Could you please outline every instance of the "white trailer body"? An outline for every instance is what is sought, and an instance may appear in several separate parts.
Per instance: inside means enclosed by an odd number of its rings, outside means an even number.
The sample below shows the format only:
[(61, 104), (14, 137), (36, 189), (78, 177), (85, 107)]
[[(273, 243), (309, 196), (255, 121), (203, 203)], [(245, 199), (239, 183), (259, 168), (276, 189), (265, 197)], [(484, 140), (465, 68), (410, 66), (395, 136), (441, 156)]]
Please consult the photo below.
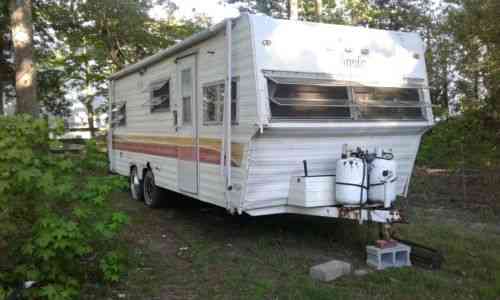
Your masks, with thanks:
[[(331, 179), (317, 180), (307, 186), (317, 193), (303, 204), (289, 193), (296, 177), (304, 175), (302, 160), (308, 161), (309, 176), (334, 176), (336, 160), (340, 158), (343, 144), (368, 149), (379, 147), (392, 150), (398, 165), (397, 194), (406, 196), (421, 136), (433, 123), (424, 57), (424, 45), (418, 34), (377, 30), (364, 28), (274, 19), (269, 17), (245, 14), (233, 20), (227, 20), (151, 57), (125, 68), (110, 77), (110, 113), (112, 120), (108, 138), (110, 170), (128, 177), (135, 168), (141, 181), (146, 170), (152, 171), (157, 186), (226, 208), (232, 212), (260, 215), (280, 213), (290, 213), (363, 219), (385, 222), (398, 219), (394, 210), (365, 207), (356, 211), (336, 205), (330, 186)], [(231, 94), (226, 93), (229, 79), (231, 78)]]

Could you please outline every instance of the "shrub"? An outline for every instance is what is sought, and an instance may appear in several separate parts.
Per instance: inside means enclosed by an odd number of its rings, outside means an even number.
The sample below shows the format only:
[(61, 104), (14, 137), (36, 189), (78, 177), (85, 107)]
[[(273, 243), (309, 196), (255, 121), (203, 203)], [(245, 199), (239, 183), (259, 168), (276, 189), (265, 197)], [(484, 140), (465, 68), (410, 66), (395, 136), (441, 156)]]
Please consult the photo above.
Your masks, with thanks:
[(16, 286), (25, 281), (37, 281), (37, 288), (28, 290), (30, 297), (46, 299), (72, 299), (76, 298), (83, 283), (87, 281), (116, 281), (121, 271), (120, 255), (116, 255), (116, 244), (113, 240), (127, 221), (127, 216), (120, 212), (113, 211), (107, 201), (109, 192), (127, 185), (122, 178), (111, 176), (107, 176), (102, 167), (106, 166), (105, 156), (96, 152), (95, 144), (90, 143), (83, 155), (71, 156), (60, 154), (51, 154), (49, 134), (57, 134), (59, 129), (50, 129), (44, 120), (34, 119), (28, 116), (17, 116), (13, 117), (0, 117), (0, 251), (0, 299)]
[(495, 120), (486, 117), (486, 114), (479, 110), (468, 110), (459, 116), (450, 118), (439, 123), (424, 136), (420, 149), (417, 161), (421, 165), (440, 168), (460, 168), (464, 166), (469, 169), (496, 168), (500, 165), (500, 150), (498, 145), (500, 140), (500, 124)]

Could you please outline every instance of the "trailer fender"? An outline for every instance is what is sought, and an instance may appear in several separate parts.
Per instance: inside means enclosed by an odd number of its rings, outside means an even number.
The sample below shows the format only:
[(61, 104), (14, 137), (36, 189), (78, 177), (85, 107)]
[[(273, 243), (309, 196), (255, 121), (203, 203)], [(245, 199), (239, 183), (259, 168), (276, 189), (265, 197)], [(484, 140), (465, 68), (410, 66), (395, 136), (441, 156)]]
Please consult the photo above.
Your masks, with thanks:
[(149, 163), (145, 164), (138, 163), (134, 162), (130, 162), (129, 165), (129, 175), (133, 168), (136, 168), (138, 171), (138, 176), (140, 180), (142, 180), (144, 176), (145, 172), (149, 168)]

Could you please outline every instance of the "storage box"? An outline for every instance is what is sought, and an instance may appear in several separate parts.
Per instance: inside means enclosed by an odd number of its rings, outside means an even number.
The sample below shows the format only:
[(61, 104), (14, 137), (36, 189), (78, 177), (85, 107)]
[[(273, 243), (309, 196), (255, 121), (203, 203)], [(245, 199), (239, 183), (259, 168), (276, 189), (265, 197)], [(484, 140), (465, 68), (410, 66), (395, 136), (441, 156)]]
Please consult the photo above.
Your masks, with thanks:
[(292, 176), (290, 180), (288, 202), (289, 205), (304, 207), (310, 207), (331, 206), (335, 204), (335, 176)]

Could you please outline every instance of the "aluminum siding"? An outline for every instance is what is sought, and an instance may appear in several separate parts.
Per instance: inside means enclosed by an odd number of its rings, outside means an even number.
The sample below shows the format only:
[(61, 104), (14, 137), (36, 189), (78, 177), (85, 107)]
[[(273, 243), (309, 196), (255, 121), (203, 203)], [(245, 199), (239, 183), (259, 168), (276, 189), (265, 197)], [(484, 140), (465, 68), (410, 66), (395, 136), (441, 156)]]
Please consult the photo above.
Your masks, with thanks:
[[(142, 135), (163, 137), (168, 136), (183, 137), (182, 131), (177, 132), (174, 127), (173, 113), (171, 111), (150, 113), (149, 106), (145, 105), (149, 97), (148, 87), (154, 81), (171, 79), (171, 108), (179, 109), (180, 104), (178, 99), (175, 57), (169, 57), (160, 62), (148, 67), (144, 74), (134, 73), (121, 77), (115, 81), (115, 102), (126, 102), (127, 124), (114, 130), (114, 135)], [(242, 165), (238, 168), (233, 167), (232, 180), (235, 187), (231, 193), (231, 201), (234, 206), (240, 206), (246, 179), (248, 149), (247, 144), (256, 131), (257, 114), (255, 101), (256, 95), (254, 64), (251, 35), (248, 16), (236, 19), (233, 29), (232, 53), (233, 65), (233, 75), (238, 78), (238, 117), (239, 123), (233, 127), (232, 142), (241, 143), (244, 147)], [(188, 49), (185, 53), (197, 51), (198, 78), (197, 85), (199, 137), (216, 138), (223, 139), (223, 130), (221, 125), (203, 125), (203, 96), (202, 89), (204, 85), (213, 82), (224, 80), (225, 74), (225, 58), (224, 33), (220, 32), (215, 36)], [(173, 158), (163, 157), (124, 151), (113, 150), (111, 156), (116, 172), (127, 177), (131, 164), (144, 166), (149, 162), (153, 170), (158, 185), (171, 190), (178, 191), (177, 184), (177, 160)], [(191, 196), (200, 200), (225, 207), (223, 176), (219, 165), (199, 163), (199, 194)]]
[(387, 149), (392, 149), (398, 164), (398, 192), (403, 195), (406, 193), (406, 186), (413, 168), (420, 141), (421, 132), (403, 132), (393, 131), (392, 133), (380, 131), (377, 133), (373, 130), (369, 132), (332, 132), (316, 129), (285, 131), (281, 129), (266, 129), (264, 133), (256, 137), (251, 144), (249, 156), (249, 167), (246, 198), (244, 204), (244, 209), (250, 209), (287, 204), (290, 176), (303, 175), (303, 160), (307, 160), (310, 175), (334, 175), (336, 159), (340, 158), (343, 144), (347, 144), (351, 147), (359, 146), (363, 148), (372, 149), (377, 146)]

